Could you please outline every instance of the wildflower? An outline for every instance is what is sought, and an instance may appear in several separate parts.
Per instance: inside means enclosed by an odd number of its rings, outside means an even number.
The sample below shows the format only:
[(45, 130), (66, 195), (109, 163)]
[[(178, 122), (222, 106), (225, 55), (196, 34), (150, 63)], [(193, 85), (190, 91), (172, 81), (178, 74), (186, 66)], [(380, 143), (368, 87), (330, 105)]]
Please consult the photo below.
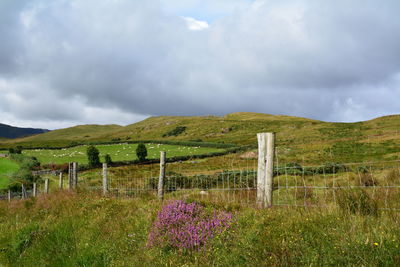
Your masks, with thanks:
[(374, 245), (377, 246), (380, 244), (376, 242), (375, 241)]
[(203, 246), (209, 240), (230, 227), (232, 219), (232, 214), (223, 212), (215, 212), (211, 215), (207, 214), (202, 206), (196, 203), (190, 203), (188, 204), (179, 200), (166, 204), (158, 214), (156, 221), (155, 221), (148, 237), (148, 246), (160, 245), (163, 246), (170, 246), (176, 248), (191, 249)]

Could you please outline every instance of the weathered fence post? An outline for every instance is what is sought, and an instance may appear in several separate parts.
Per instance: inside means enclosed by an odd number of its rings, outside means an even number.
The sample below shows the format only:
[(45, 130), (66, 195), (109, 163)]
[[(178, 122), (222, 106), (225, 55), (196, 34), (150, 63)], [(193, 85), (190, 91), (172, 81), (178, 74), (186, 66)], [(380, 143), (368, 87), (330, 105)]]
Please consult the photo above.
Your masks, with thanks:
[(21, 184), (22, 195), (22, 199), (26, 199), (27, 198), (27, 194), (24, 184)]
[(37, 197), (37, 183), (35, 183), (37, 182), (33, 183), (32, 195), (33, 197)]
[(273, 178), (274, 159), (275, 149), (275, 133), (257, 133), (258, 145), (258, 160), (257, 183), (257, 202), (260, 207), (272, 207)]
[(8, 190), (8, 202), (11, 202), (12, 195), (11, 194), (11, 190)]
[(108, 192), (108, 176), (107, 163), (103, 163), (103, 196), (106, 196)]
[(164, 186), (165, 172), (165, 168), (166, 162), (165, 164), (166, 158), (166, 153), (165, 151), (161, 151), (160, 154), (160, 171), (158, 185), (158, 198), (162, 200), (164, 197)]
[(275, 133), (267, 133), (267, 147), (266, 178), (266, 184), (265, 193), (264, 198), (265, 196), (264, 202), (267, 207), (272, 207), (273, 203), (273, 187), (274, 167), (275, 145)]
[(68, 189), (71, 190), (73, 189), (73, 180), (72, 171), (73, 173), (72, 168), (72, 163), (69, 163), (68, 166)]
[(44, 193), (47, 194), (49, 193), (49, 179), (45, 179), (44, 189)]
[(73, 188), (76, 189), (78, 184), (78, 163), (76, 162), (74, 162), (72, 163), (73, 167)]
[(59, 187), (61, 191), (63, 188), (63, 174), (64, 173), (60, 172), (59, 177)]
[(258, 144), (258, 160), (257, 181), (257, 204), (260, 208), (261, 207), (263, 206), (265, 187), (266, 165), (266, 150), (267, 142), (266, 133), (259, 133), (257, 134)]

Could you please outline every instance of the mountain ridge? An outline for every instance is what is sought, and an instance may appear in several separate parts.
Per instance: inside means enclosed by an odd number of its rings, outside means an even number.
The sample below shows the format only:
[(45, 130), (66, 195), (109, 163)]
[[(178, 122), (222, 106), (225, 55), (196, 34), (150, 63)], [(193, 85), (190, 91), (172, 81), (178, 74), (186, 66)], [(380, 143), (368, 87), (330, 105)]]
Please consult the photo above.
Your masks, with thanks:
[(25, 128), (13, 126), (1, 123), (0, 124), (0, 138), (7, 138), (11, 139), (23, 137), (32, 135), (45, 133), (50, 131), (48, 129), (32, 128)]

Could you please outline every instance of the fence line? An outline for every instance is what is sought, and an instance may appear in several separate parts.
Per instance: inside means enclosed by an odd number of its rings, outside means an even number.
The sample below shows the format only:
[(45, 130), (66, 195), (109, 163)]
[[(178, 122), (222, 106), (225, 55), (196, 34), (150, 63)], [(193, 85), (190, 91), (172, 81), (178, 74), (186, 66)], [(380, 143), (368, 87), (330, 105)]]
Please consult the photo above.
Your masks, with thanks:
[[(97, 174), (97, 178), (93, 180), (89, 179), (79, 179), (79, 187), (97, 191), (105, 196), (124, 197), (134, 197), (150, 194), (162, 200), (167, 194), (182, 198), (197, 196), (202, 198), (221, 199), (226, 202), (230, 202), (253, 205), (262, 203), (263, 207), (280, 206), (326, 207), (336, 205), (343, 205), (342, 201), (353, 201), (358, 206), (357, 201), (376, 203), (377, 207), (382, 210), (400, 210), (400, 160), (392, 160), (361, 162), (354, 162), (343, 164), (333, 163), (321, 165), (311, 165), (303, 166), (298, 163), (282, 163), (280, 155), (280, 147), (274, 151), (273, 141), (275, 135), (263, 133), (259, 135), (259, 148), (258, 167), (256, 171), (255, 160), (251, 161), (255, 165), (246, 163), (245, 170), (234, 170), (236, 166), (233, 158), (228, 164), (232, 170), (203, 174), (187, 175), (176, 173), (172, 175), (165, 172), (165, 154), (160, 157), (160, 171), (158, 175), (151, 166), (147, 177), (120, 177), (108, 169), (107, 164), (103, 164), (103, 170)], [(22, 187), (20, 192), (10, 192), (11, 198), (24, 198), (35, 195), (36, 189), (42, 193), (50, 192), (49, 180), (45, 180), (44, 189), (40, 191), (37, 183), (34, 189)], [(69, 163), (68, 186), (70, 190), (75, 190), (78, 185), (77, 163)], [(62, 172), (59, 177), (59, 188), (64, 189)], [(8, 196), (0, 196), (0, 199), (7, 199)]]

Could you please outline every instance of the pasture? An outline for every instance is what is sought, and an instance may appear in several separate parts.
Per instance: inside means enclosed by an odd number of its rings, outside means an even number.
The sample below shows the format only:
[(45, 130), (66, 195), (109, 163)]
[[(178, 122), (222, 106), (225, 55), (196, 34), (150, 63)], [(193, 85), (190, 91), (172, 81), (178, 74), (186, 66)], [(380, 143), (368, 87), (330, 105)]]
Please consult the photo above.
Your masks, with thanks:
[[(43, 149), (23, 150), (23, 155), (30, 156), (36, 157), (42, 164), (61, 164), (75, 161), (82, 164), (87, 164), (87, 158), (86, 151), (88, 146), (84, 145), (70, 148), (66, 148), (55, 150)], [(223, 149), (203, 147), (197, 147), (159, 144), (146, 144), (148, 154), (147, 159), (157, 159), (160, 155), (160, 151), (167, 151), (167, 157), (182, 156), (199, 155), (209, 153), (225, 151)], [(113, 161), (131, 161), (137, 159), (136, 152), (137, 144), (113, 144), (111, 145), (96, 145), (96, 147), (100, 153), (100, 160), (103, 161), (106, 154), (110, 155)]]
[(9, 177), (11, 174), (19, 169), (19, 165), (13, 161), (7, 158), (0, 158), (0, 189), (5, 188), (7, 185), (9, 181)]

